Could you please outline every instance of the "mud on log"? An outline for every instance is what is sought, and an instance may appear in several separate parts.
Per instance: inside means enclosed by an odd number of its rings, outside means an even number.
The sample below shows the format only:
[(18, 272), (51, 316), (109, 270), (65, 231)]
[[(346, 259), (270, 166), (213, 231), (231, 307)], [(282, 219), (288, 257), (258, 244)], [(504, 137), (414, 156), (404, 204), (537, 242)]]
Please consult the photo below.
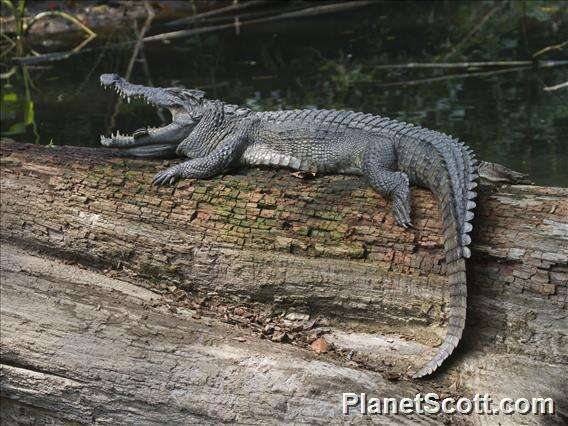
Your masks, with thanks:
[[(183, 322), (195, 340), (202, 331), (199, 315), (188, 315), (181, 321), (173, 310), (196, 309), (233, 320), (230, 312), (256, 312), (254, 319), (236, 322), (248, 325), (247, 358), (258, 352), (306, 359), (311, 373), (302, 372), (329, 409), (316, 411), (307, 421), (322, 421), (339, 411), (340, 389), (316, 381), (318, 361), (338, 368), (337, 384), (346, 371), (363, 375), (341, 391), (375, 390), (382, 396), (412, 396), (417, 392), (455, 393), (471, 397), (472, 392), (489, 393), (493, 397), (555, 397), (558, 422), (566, 415), (565, 382), (567, 376), (568, 198), (568, 189), (527, 186), (481, 187), (469, 271), (468, 323), (460, 349), (440, 374), (422, 382), (408, 383), (405, 374), (428, 359), (445, 331), (446, 278), (443, 263), (439, 214), (433, 198), (426, 190), (412, 189), (415, 231), (407, 231), (395, 225), (386, 202), (354, 177), (335, 176), (302, 180), (285, 171), (254, 170), (205, 181), (183, 181), (174, 188), (153, 188), (151, 178), (165, 163), (124, 159), (107, 150), (82, 148), (50, 148), (2, 142), (2, 241), (117, 275), (122, 285), (145, 291), (173, 293), (176, 301), (163, 302), (172, 309), (144, 325), (150, 330), (163, 330), (170, 316), (174, 329)], [(86, 334), (64, 315), (66, 303), (77, 307), (79, 295), (71, 294), (68, 279), (58, 275), (40, 286), (36, 273), (3, 266), (2, 330), (2, 396), (39, 409), (48, 409), (52, 400), (67, 404), (64, 392), (37, 392), (41, 381), (34, 374), (87, 383), (97, 380), (89, 366), (107, 367), (113, 363), (113, 344), (121, 351), (130, 325), (126, 320), (115, 336), (102, 336), (100, 341), (110, 352), (89, 355), (89, 360), (78, 361), (78, 352), (66, 350), (75, 340), (87, 348), (93, 346), (78, 339)], [(138, 380), (156, 380), (154, 391), (161, 395), (157, 383), (167, 377), (155, 370), (157, 361), (149, 356), (155, 338), (150, 334), (147, 348), (138, 348), (142, 360), (136, 374), (130, 374), (127, 362), (113, 370), (116, 374), (99, 378), (107, 395), (129, 395), (129, 386), (139, 386)], [(62, 305), (44, 323), (68, 340), (61, 346), (40, 344), (41, 315), (28, 317), (17, 309), (23, 301), (19, 288), (25, 288), (29, 305), (60, 298)], [(104, 419), (125, 420), (126, 408), (109, 409), (81, 400), (77, 406), (67, 405), (69, 420), (85, 421), (87, 414)], [(219, 421), (229, 414), (218, 408), (206, 408), (190, 398), (180, 405), (164, 397), (160, 403), (177, 413), (198, 406), (203, 420)], [(82, 289), (85, 298), (80, 305), (95, 309), (118, 309), (97, 283)], [(333, 344), (333, 350), (321, 356), (287, 345), (259, 340), (289, 341), (296, 346), (307, 346), (315, 331)], [(271, 404), (268, 415), (283, 421), (300, 421), (321, 402), (316, 401), (288, 414)], [(150, 393), (124, 402), (134, 416), (157, 422), (142, 406), (152, 398)], [(231, 340), (244, 331), (231, 327), (214, 333), (214, 348), (239, 346)], [(275, 327), (258, 326), (259, 311), (278, 322)], [(205, 365), (186, 360), (180, 369), (193, 368), (206, 376)], [(275, 390), (266, 383), (257, 385), (268, 402)], [(7, 258), (20, 260), (25, 255), (12, 246)], [(264, 421), (258, 409), (242, 421)], [(120, 315), (138, 315), (126, 301)], [(378, 372), (401, 380), (395, 383), (384, 381)], [(538, 423), (544, 419), (522, 416), (523, 421)], [(221, 350), (211, 357), (223, 364)], [(245, 372), (234, 380), (248, 383)], [(120, 375), (124, 387), (111, 383)], [(87, 323), (97, 315), (80, 317)], [(192, 346), (185, 355), (201, 351)], [(310, 328), (300, 323), (309, 316)], [(235, 395), (220, 385), (225, 396)], [(200, 392), (212, 392), (205, 384)], [(335, 400), (325, 399), (335, 392)]]

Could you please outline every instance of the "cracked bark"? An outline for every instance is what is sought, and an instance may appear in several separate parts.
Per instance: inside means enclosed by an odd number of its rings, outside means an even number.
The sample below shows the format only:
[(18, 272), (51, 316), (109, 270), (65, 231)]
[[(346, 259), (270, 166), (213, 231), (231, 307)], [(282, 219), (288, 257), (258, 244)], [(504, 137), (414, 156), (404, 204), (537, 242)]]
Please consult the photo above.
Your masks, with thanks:
[[(566, 414), (565, 385), (567, 370), (568, 189), (525, 186), (483, 187), (478, 202), (469, 273), (468, 324), (460, 349), (438, 376), (424, 382), (387, 382), (376, 372), (357, 368), (338, 355), (353, 349), (372, 365), (380, 365), (390, 373), (405, 373), (428, 359), (444, 332), (446, 289), (438, 208), (428, 191), (412, 189), (415, 232), (396, 227), (384, 201), (355, 177), (334, 176), (300, 181), (285, 171), (255, 170), (205, 181), (184, 181), (175, 188), (151, 188), (152, 174), (164, 167), (163, 163), (116, 158), (110, 151), (67, 147), (54, 149), (2, 142), (2, 240), (11, 247), (3, 251), (2, 282), (2, 398), (11, 415), (50, 416), (71, 421), (165, 421), (320, 422), (339, 421), (341, 391), (367, 392), (376, 396), (412, 396), (419, 391), (466, 395), (487, 392), (496, 397), (555, 397), (559, 413), (552, 418), (522, 417), (525, 422), (561, 421)], [(196, 320), (183, 309), (174, 314), (161, 306), (142, 307), (141, 302), (174, 285), (191, 294), (245, 307), (260, 306), (323, 317), (331, 332), (326, 337), (337, 349), (334, 355), (318, 356), (299, 348), (261, 340), (248, 331), (210, 319)], [(112, 270), (120, 280), (46, 259), (48, 254), (97, 270)], [(416, 416), (414, 420), (439, 422), (444, 419)], [(463, 422), (484, 421), (466, 415)], [(243, 335), (247, 343), (232, 340)]]

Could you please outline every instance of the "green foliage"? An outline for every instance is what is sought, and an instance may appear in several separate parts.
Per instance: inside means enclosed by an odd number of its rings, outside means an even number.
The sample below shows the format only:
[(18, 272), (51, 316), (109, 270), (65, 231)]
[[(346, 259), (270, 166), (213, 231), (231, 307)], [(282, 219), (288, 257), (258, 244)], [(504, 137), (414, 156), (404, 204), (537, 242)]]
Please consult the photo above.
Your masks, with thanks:
[(15, 32), (16, 38), (13, 40), (5, 34), (2, 29), (2, 34), (3, 38), (8, 39), (15, 48), (15, 54), (20, 57), (24, 49), (23, 39), (24, 33), (24, 26), (25, 4), (25, 0), (19, 0), (16, 6), (12, 0), (2, 0), (2, 4), (8, 7), (8, 8), (12, 13), (14, 17), (15, 21)]
[[(0, 99), (0, 116), (3, 123), (8, 122), (12, 123), (6, 130), (3, 125), (0, 135), (5, 136), (13, 136), (26, 134), (30, 128), (35, 136), (35, 143), (39, 142), (39, 135), (36, 123), (34, 103), (31, 96), (31, 81), (28, 71), (24, 68), (20, 68), (3, 86), (2, 96)], [(24, 87), (24, 93), (19, 93), (16, 89), (21, 83)], [(15, 79), (15, 85), (10, 81)]]

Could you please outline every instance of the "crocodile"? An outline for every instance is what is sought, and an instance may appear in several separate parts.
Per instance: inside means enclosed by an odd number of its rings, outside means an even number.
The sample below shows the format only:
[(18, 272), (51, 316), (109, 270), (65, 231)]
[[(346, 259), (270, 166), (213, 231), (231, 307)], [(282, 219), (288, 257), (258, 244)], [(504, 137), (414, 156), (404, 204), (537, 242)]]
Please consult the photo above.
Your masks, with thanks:
[(450, 356), (459, 343), (465, 326), (467, 285), (466, 260), (471, 255), (470, 246), (478, 173), (478, 163), (472, 150), (459, 140), (440, 132), (372, 114), (350, 111), (303, 109), (258, 112), (244, 107), (206, 98), (204, 91), (181, 88), (159, 88), (133, 84), (115, 74), (102, 74), (100, 80), (104, 88), (112, 89), (129, 102), (136, 98), (156, 107), (168, 109), (172, 118), (171, 123), (159, 128), (142, 128), (129, 135), (117, 134), (101, 137), (102, 146), (125, 148), (127, 154), (139, 157), (184, 157), (188, 160), (157, 173), (152, 181), (156, 185), (170, 185), (181, 179), (203, 179), (219, 175), (231, 168), (257, 166), (275, 166), (313, 174), (359, 174), (382, 196), (391, 200), (393, 214), (397, 224), (405, 228), (412, 227), (410, 184), (428, 188), (437, 200), (442, 217), (446, 269), (450, 288), (448, 325), (445, 338), (433, 357), (412, 376), (417, 379), (430, 375)]

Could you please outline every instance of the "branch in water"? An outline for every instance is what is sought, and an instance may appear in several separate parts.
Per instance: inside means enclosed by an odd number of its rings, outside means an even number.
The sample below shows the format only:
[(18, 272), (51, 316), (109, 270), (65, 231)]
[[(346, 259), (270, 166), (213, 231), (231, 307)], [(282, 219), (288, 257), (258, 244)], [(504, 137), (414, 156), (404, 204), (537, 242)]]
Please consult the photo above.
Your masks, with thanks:
[(443, 63), (417, 63), (395, 64), (391, 64), (374, 66), (375, 69), (409, 68), (463, 68), (486, 67), (494, 67), (501, 66), (514, 67), (531, 65), (535, 63), (534, 61), (523, 60), (525, 61), (495, 61), (473, 62)]
[[(373, 3), (371, 0), (360, 0), (334, 4), (305, 8), (301, 10), (285, 13), (263, 18), (239, 22), (239, 27), (267, 22), (302, 17), (313, 16), (330, 13), (367, 6)], [(234, 28), (235, 22), (226, 24), (209, 26), (191, 29), (169, 32), (146, 37), (141, 41), (145, 42), (169, 40), (217, 31)], [(13, 60), (22, 65), (28, 65), (35, 64), (47, 61), (53, 61), (66, 59), (79, 53), (80, 52), (58, 52), (32, 57), (18, 57)], [(114, 44), (109, 48), (129, 46), (136, 43), (138, 41), (128, 41)], [(93, 51), (95, 49), (83, 49), (81, 53)]]
[(544, 89), (542, 90), (549, 92), (549, 91), (553, 91), (566, 87), (568, 87), (568, 81), (566, 81), (566, 82), (558, 84), (557, 85), (544, 87)]
[[(435, 77), (420, 79), (397, 82), (378, 84), (378, 87), (387, 87), (407, 85), (413, 85), (454, 79), (459, 78), (466, 78), (472, 76), (482, 76), (502, 74), (527, 70), (533, 67), (532, 65), (518, 66), (516, 66), (504, 69), (488, 71), (484, 71), (447, 75)], [(542, 61), (535, 63), (541, 68), (545, 68), (568, 65), (568, 61)], [(520, 63), (535, 64), (530, 61), (517, 61)], [(404, 64), (393, 66), (403, 68)], [(381, 66), (384, 68), (388, 68), (390, 66)], [(374, 68), (380, 68), (380, 66)]]
[(179, 19), (166, 23), (165, 26), (176, 26), (191, 23), (203, 19), (219, 15), (230, 12), (236, 12), (252, 7), (271, 3), (271, 0), (254, 0), (244, 3), (239, 3), (197, 14), (192, 16)]
[(484, 76), (501, 74), (521, 71), (526, 70), (532, 68), (529, 66), (524, 66), (492, 71), (483, 71), (479, 72), (465, 73), (441, 76), (436, 77), (412, 80), (397, 82), (378, 84), (378, 87), (391, 87), (398, 86), (415, 85), (440, 81), (462, 78), (465, 78), (473, 76)]
[(557, 50), (561, 50), (565, 47), (568, 46), (568, 40), (561, 43), (554, 45), (548, 46), (534, 53), (532, 57), (535, 58), (547, 52)]

